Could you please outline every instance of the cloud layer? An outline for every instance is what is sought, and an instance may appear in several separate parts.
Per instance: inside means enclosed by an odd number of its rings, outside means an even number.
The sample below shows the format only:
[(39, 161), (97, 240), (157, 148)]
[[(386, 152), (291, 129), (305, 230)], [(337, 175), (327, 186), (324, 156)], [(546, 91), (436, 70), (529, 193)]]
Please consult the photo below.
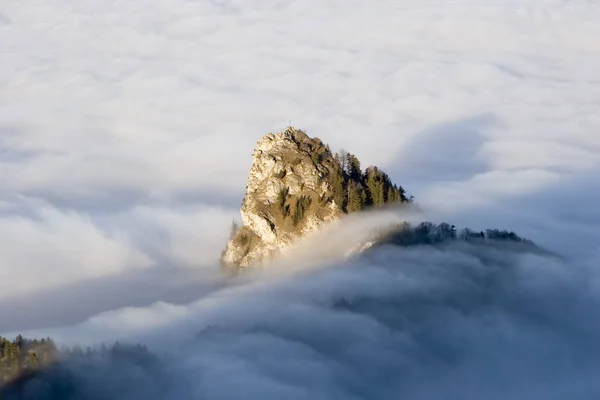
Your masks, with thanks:
[[(142, 369), (123, 360), (106, 369), (99, 363), (73, 370), (80, 395), (120, 399), (147, 398), (174, 399), (178, 398), (243, 399), (250, 393), (261, 398), (372, 399), (403, 397), (418, 399), (479, 399), (483, 394), (490, 399), (532, 399), (593, 398), (600, 388), (596, 378), (600, 368), (597, 356), (600, 325), (594, 316), (600, 304), (600, 278), (595, 264), (567, 263), (555, 257), (526, 252), (521, 248), (454, 243), (448, 246), (405, 248), (384, 247), (353, 261), (275, 277), (271, 274), (213, 290), (187, 305), (158, 303), (148, 308), (130, 308), (97, 316), (75, 329), (44, 332), (59, 338), (65, 333), (83, 338), (97, 337), (141, 338), (160, 354), (159, 371)], [(113, 382), (107, 388), (101, 382)]]
[[(359, 2), (354, 0), (166, 1), (45, 1), (3, 0), (0, 13), (0, 333), (49, 333), (66, 343), (93, 343), (118, 338), (145, 341), (159, 348), (168, 334), (184, 349), (176, 369), (179, 394), (208, 398), (239, 398), (250, 390), (265, 397), (384, 398), (391, 392), (414, 398), (531, 398), (585, 398), (599, 389), (591, 378), (599, 373), (592, 338), (600, 333), (592, 312), (598, 305), (597, 259), (600, 253), (600, 122), (597, 111), (600, 106), (600, 5), (581, 1), (412, 0)], [(561, 260), (513, 252), (469, 248), (381, 250), (364, 259), (343, 264), (322, 258), (318, 268), (279, 274), (225, 286), (218, 275), (217, 260), (241, 201), (252, 149), (261, 135), (292, 123), (337, 148), (353, 151), (365, 164), (378, 164), (415, 196), (428, 218), (480, 229), (491, 227), (513, 230), (562, 255)], [(191, 337), (211, 324), (224, 328), (190, 342)]]

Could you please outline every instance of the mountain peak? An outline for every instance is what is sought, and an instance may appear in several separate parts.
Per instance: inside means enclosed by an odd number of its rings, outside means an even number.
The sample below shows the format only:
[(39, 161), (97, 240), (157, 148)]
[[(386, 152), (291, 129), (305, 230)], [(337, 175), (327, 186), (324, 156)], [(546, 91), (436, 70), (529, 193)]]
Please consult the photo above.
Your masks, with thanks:
[(369, 206), (378, 206), (388, 203), (402, 203), (408, 201), (402, 188), (392, 184), (388, 176), (377, 168), (369, 168), (363, 173), (357, 157), (342, 150), (335, 154), (319, 138), (311, 138), (302, 130), (289, 127), (280, 132), (267, 134), (259, 140), (253, 153), (253, 161), (247, 183), (245, 196), (241, 206), (242, 227), (234, 226), (231, 239), (223, 253), (222, 262), (225, 266), (244, 267), (261, 262), (285, 251), (287, 247), (298, 239), (341, 217), (345, 213), (357, 211)]

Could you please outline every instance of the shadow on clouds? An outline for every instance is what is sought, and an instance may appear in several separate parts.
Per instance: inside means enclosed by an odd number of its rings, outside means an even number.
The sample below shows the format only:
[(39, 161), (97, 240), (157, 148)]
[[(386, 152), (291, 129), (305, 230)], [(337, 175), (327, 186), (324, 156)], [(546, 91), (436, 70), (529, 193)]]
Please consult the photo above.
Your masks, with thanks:
[(402, 182), (408, 188), (429, 184), (435, 181), (455, 181), (466, 180), (479, 173), (487, 171), (486, 161), (478, 156), (478, 152), (485, 141), (484, 133), (485, 129), (498, 124), (498, 119), (491, 114), (483, 114), (472, 117), (436, 125), (412, 135), (404, 145), (396, 157), (396, 163), (386, 167), (392, 175), (406, 177)]
[(75, 325), (84, 321), (93, 316), (107, 311), (116, 310), (126, 307), (145, 307), (159, 301), (175, 304), (183, 304), (191, 302), (207, 291), (211, 291), (219, 285), (215, 276), (210, 277), (206, 270), (177, 269), (173, 267), (159, 266), (151, 269), (124, 273), (107, 277), (82, 280), (55, 287), (39, 289), (34, 292), (2, 298), (0, 302), (0, 332), (10, 332)]
[(384, 246), (353, 260), (298, 274), (261, 279), (219, 290), (178, 309), (187, 324), (172, 324), (145, 334), (153, 339), (159, 370), (134, 365), (130, 359), (110, 362), (95, 360), (83, 362), (67, 357), (61, 363), (74, 390), (68, 397), (56, 397), (47, 389), (57, 382), (43, 371), (31, 380), (4, 389), (8, 399), (244, 399), (251, 393), (253, 397), (267, 399), (387, 399), (391, 398), (432, 399), (541, 399), (591, 399), (600, 391), (598, 359), (600, 324), (595, 315), (600, 304), (597, 269), (526, 250), (522, 247), (484, 245), (477, 243), (453, 242), (434, 246)]
[(596, 171), (565, 175), (560, 181), (532, 193), (525, 193), (518, 196), (511, 196), (482, 207), (471, 207), (453, 214), (454, 221), (460, 224), (478, 228), (485, 225), (514, 230), (544, 246), (571, 258), (592, 257), (600, 251), (600, 234), (598, 228), (600, 221), (600, 211), (597, 206), (600, 195), (600, 183), (597, 178), (600, 171)]

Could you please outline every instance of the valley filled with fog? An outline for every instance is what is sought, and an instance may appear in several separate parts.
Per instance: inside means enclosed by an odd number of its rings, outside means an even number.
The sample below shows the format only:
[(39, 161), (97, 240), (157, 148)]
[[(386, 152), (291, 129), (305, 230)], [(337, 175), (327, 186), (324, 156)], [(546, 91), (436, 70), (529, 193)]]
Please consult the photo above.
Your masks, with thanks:
[[(87, 360), (70, 361), (80, 399), (240, 399), (244, 398), (329, 399), (595, 399), (600, 391), (600, 319), (600, 47), (600, 5), (584, 1), (548, 0), (371, 1), (311, 0), (210, 1), (206, 0), (45, 1), (4, 0), (0, 6), (0, 336), (50, 337), (60, 346), (95, 347), (116, 342), (145, 344), (156, 359), (151, 365)], [(415, 197), (415, 209), (385, 209), (346, 218), (329, 230), (298, 245), (283, 259), (234, 278), (223, 274), (218, 262), (239, 209), (257, 140), (290, 124), (360, 157), (364, 165), (378, 165)], [(372, 230), (391, 222), (448, 222), (477, 231), (492, 228), (513, 231), (545, 250), (514, 245), (460, 241), (405, 247), (384, 245), (358, 256), (347, 257), (348, 250)], [(33, 388), (23, 398), (39, 398)]]

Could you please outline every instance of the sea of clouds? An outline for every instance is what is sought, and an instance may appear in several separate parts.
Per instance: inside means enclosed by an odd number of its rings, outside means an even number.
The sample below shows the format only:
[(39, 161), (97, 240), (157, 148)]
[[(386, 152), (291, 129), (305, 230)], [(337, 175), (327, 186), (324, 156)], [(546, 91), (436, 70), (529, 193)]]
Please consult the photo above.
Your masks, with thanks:
[[(265, 398), (384, 399), (401, 396), (418, 399), (523, 398), (590, 399), (599, 392), (598, 321), (600, 286), (600, 61), (600, 5), (588, 1), (544, 0), (375, 1), (327, 0), (192, 1), (4, 0), (0, 6), (0, 335), (51, 335), (60, 343), (90, 345), (116, 340), (141, 341), (156, 349), (178, 355), (164, 376), (173, 376), (162, 393), (149, 384), (135, 386), (161, 398)], [(240, 204), (255, 142), (265, 133), (282, 129), (289, 124), (356, 154), (364, 165), (377, 164), (415, 196), (424, 219), (481, 229), (510, 229), (552, 251), (556, 256), (456, 245), (443, 248), (380, 249), (362, 258), (343, 261), (331, 256), (329, 246), (236, 281), (223, 280), (217, 262)], [(381, 216), (373, 214), (339, 231), (358, 235)], [(141, 391), (121, 395), (140, 399)], [(218, 327), (194, 338), (209, 326)], [(90, 388), (101, 378), (91, 376)]]

